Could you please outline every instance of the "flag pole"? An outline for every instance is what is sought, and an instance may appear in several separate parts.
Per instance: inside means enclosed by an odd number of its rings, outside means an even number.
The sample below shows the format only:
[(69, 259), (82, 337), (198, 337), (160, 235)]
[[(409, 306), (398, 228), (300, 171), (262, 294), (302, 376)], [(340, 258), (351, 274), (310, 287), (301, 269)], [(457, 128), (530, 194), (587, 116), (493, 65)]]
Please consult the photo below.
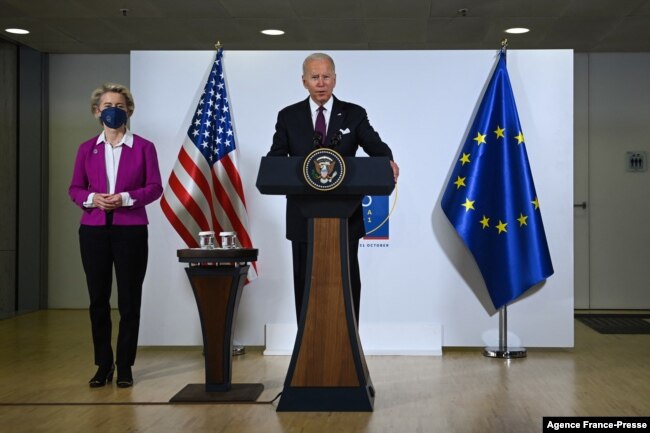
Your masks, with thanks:
[[(507, 340), (507, 305), (503, 305), (499, 310), (499, 347), (486, 347), (483, 352), (484, 356), (488, 357), (505, 359), (522, 358), (527, 356), (526, 349), (521, 347), (509, 348)], [(508, 39), (504, 38), (501, 42), (501, 52), (506, 54), (508, 45)]]
[(499, 347), (486, 347), (483, 352), (483, 355), (487, 357), (505, 359), (522, 358), (526, 357), (527, 353), (525, 348), (517, 347), (508, 347), (507, 336), (507, 305), (505, 305), (499, 309)]
[(509, 39), (505, 38), (501, 41), (501, 51), (505, 53), (506, 53), (508, 44), (508, 40)]
[[(234, 343), (233, 342), (232, 351), (232, 356), (236, 356), (243, 355), (247, 352), (245, 346)], [(223, 46), (221, 42), (217, 41), (214, 46), (217, 51), (220, 50)]]

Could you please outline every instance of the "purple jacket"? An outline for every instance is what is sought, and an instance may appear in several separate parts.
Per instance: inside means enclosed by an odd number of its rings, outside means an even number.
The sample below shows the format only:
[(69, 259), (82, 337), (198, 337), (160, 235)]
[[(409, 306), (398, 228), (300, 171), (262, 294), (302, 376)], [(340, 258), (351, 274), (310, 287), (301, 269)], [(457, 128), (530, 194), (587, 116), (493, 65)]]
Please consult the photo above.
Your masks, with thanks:
[[(134, 201), (133, 206), (121, 207), (113, 211), (113, 225), (147, 225), (148, 221), (145, 206), (159, 198), (163, 192), (156, 151), (153, 143), (139, 136), (134, 134), (133, 147), (123, 146), (120, 158), (115, 188), (115, 193), (128, 192)], [(108, 190), (104, 147), (96, 144), (97, 136), (80, 145), (76, 159), (72, 179), (68, 192), (71, 199), (83, 210), (81, 225), (100, 226), (106, 224), (106, 213), (98, 208), (85, 208), (83, 204), (91, 192), (104, 193)]]

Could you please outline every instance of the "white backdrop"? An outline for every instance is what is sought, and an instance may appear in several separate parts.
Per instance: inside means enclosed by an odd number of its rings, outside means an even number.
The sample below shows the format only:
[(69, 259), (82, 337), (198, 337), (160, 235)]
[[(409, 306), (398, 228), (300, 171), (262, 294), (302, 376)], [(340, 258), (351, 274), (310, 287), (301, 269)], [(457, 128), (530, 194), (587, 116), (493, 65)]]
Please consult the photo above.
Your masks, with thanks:
[[(423, 354), (440, 353), (440, 346), (475, 346), (498, 345), (498, 315), (492, 307), (476, 265), (440, 209), (440, 199), (450, 171), (496, 59), (494, 51), (330, 51), (336, 62), (337, 86), (334, 93), (340, 98), (366, 107), (371, 123), (390, 146), (401, 169), (395, 208), (390, 220), (390, 240), (361, 242), (360, 255), (362, 286), (360, 325), (365, 353), (396, 353)], [(509, 344), (530, 347), (572, 347), (573, 343), (573, 52), (568, 50), (512, 51), (508, 52), (508, 65), (556, 273), (508, 308)], [(239, 167), (244, 184), (254, 245), (259, 249), (259, 278), (244, 288), (235, 334), (237, 344), (267, 345), (265, 328), (283, 335), (291, 348), (294, 316), (290, 244), (284, 237), (284, 196), (261, 196), (254, 186), (260, 159), (270, 148), (277, 111), (308, 96), (301, 83), (301, 64), (308, 51), (224, 51), (225, 72), (239, 152)], [(157, 147), (162, 175), (166, 183), (214, 58), (214, 52), (138, 51), (131, 52), (131, 86), (137, 106), (130, 125), (133, 131), (154, 141)], [(150, 219), (150, 264), (145, 282), (140, 345), (201, 345), (201, 332), (195, 302), (182, 265), (176, 260), (176, 250), (185, 246), (164, 217), (157, 203), (148, 207)]]

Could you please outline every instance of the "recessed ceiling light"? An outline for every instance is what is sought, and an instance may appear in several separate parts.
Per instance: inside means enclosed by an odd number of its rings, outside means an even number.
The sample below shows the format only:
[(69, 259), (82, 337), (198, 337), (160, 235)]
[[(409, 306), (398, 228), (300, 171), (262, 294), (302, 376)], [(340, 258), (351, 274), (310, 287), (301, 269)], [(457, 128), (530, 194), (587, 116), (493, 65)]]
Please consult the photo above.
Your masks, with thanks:
[(267, 30), (263, 30), (260, 32), (266, 35), (274, 36), (283, 35), (285, 32), (281, 30), (277, 29), (265, 29)]
[(9, 28), (5, 29), (6, 32), (14, 34), (27, 34), (31, 33), (27, 30), (18, 28)]
[(521, 34), (526, 33), (530, 31), (528, 28), (510, 28), (504, 31), (507, 33), (514, 34)]

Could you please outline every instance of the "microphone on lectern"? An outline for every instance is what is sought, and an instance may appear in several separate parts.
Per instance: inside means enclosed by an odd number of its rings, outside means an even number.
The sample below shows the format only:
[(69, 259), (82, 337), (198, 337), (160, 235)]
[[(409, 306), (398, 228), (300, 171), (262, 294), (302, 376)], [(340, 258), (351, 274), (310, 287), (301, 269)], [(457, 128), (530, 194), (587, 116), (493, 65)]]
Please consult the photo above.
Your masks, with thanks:
[(314, 148), (318, 148), (322, 147), (322, 143), (323, 139), (322, 133), (318, 131), (314, 131), (312, 142)]

